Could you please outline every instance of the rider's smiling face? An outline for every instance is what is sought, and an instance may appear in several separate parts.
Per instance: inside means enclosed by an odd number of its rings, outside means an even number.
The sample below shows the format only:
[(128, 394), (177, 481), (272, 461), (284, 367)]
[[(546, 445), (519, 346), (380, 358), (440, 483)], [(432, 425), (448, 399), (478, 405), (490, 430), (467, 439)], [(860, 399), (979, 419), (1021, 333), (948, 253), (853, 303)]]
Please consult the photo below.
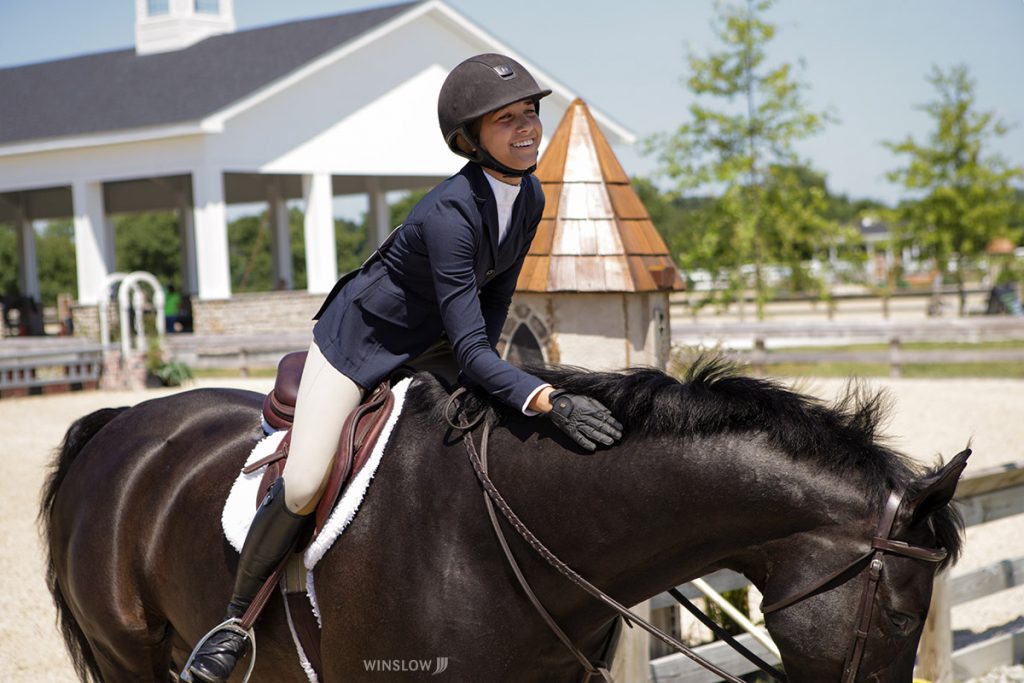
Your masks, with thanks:
[(526, 170), (537, 163), (539, 147), (542, 135), (542, 126), (534, 100), (521, 100), (482, 116), (479, 137), (480, 145), (485, 149), (498, 161), (508, 167), (519, 170)]

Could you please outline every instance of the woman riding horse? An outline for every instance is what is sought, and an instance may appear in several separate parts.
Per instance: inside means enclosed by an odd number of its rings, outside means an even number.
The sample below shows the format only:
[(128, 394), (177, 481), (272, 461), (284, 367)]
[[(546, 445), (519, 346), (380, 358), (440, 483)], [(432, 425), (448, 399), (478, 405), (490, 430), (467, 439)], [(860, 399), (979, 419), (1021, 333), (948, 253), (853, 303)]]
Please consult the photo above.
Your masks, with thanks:
[[(453, 359), (463, 378), (527, 415), (543, 414), (581, 446), (593, 451), (598, 444), (611, 445), (621, 437), (621, 426), (602, 404), (585, 396), (562, 391), (501, 359), (495, 349), (518, 276), (543, 212), (544, 199), (540, 184), (533, 176), (543, 129), (538, 114), (540, 99), (548, 95), (520, 63), (499, 54), (482, 54), (463, 61), (451, 71), (440, 91), (437, 115), (445, 142), (453, 152), (470, 160), (461, 171), (434, 188), (360, 270), (341, 279), (320, 309), (300, 384), (286, 474), (273, 484), (253, 520), (241, 552), (233, 595), (227, 609), (228, 620), (241, 618), (267, 578), (284, 558), (320, 501), (342, 424), (367, 391), (402, 365), (425, 355)], [(208, 683), (225, 681), (250, 645), (247, 636), (226, 628), (215, 633), (198, 649), (186, 676)]]
[[(884, 418), (883, 404), (867, 395), (830, 407), (769, 382), (706, 363), (695, 367), (683, 381), (652, 369), (612, 374), (553, 368), (533, 371), (553, 386), (598, 399), (625, 424), (623, 441), (591, 454), (553, 425), (491, 400), (483, 428), (455, 439), (443, 416), (449, 392), (431, 373), (417, 374), (359, 513), (316, 567), (313, 578), (321, 620), (321, 681), (377, 683), (382, 677), (366, 663), (403, 657), (448, 658), (448, 680), (540, 683), (581, 681), (581, 663), (539, 615), (517, 582), (490, 520), (468, 453), (471, 440), (482, 450), (488, 425), (489, 478), (522, 521), (570, 568), (623, 606), (634, 604), (723, 567), (745, 574), (765, 597), (765, 620), (791, 683), (908, 683), (936, 572), (960, 554), (962, 526), (951, 500), (968, 451), (938, 469), (924, 469), (880, 444), (876, 427)], [(70, 426), (45, 487), (40, 514), (48, 551), (47, 576), (65, 643), (81, 681), (169, 681), (187, 659), (193, 645), (222, 615), (220, 606), (230, 596), (239, 559), (219, 523), (224, 500), (245, 459), (262, 437), (259, 393), (227, 389), (197, 389), (84, 416)], [(604, 659), (616, 612), (570, 582), (512, 531), (508, 546), (540, 602), (574, 647), (591, 662)], [(271, 601), (260, 623), (261, 652), (253, 680), (305, 683), (282, 602)]]

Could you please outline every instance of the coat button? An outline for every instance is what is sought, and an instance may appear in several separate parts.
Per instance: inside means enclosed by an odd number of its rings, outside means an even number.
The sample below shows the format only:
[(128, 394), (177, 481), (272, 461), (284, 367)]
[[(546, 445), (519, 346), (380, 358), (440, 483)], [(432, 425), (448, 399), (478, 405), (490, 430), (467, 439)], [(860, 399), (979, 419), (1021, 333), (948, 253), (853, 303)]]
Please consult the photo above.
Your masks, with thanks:
[(485, 277), (489, 278), (494, 275), (494, 270), (492, 269), (486, 270)]

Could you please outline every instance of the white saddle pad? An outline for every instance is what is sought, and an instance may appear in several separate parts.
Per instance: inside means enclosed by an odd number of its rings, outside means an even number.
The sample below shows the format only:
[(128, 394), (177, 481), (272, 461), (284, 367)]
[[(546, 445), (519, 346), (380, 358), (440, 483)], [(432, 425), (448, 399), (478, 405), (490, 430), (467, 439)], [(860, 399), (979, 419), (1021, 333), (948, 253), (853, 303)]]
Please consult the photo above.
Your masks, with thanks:
[[(305, 552), (304, 561), (306, 568), (311, 570), (354, 518), (379, 465), (391, 433), (401, 414), (410, 377), (399, 382), (392, 390), (395, 399), (394, 407), (366, 464), (356, 475), (342, 494), (332, 513), (321, 532)], [(241, 549), (255, 510), (259, 487), (265, 468), (261, 468), (249, 474), (240, 473), (229, 494), (222, 515), (222, 525), (226, 538), (237, 551)], [(276, 450), (286, 431), (272, 431), (254, 447), (246, 461), (247, 465), (271, 454)]]
[[(344, 491), (320, 533), (304, 553), (303, 559), (306, 570), (306, 588), (311, 607), (320, 624), (320, 616), (313, 579), (313, 568), (354, 518), (378, 467), (392, 431), (401, 414), (411, 377), (397, 383), (392, 391), (395, 400), (393, 410), (388, 418), (369, 458)], [(262, 467), (248, 475), (240, 472), (228, 496), (222, 515), (222, 524), (225, 536), (234, 549), (240, 552), (255, 511), (259, 486), (266, 467)], [(264, 421), (263, 426), (267, 436), (256, 444), (246, 461), (246, 465), (272, 454), (277, 448), (286, 433), (286, 430), (275, 431)], [(290, 612), (286, 611), (289, 627), (296, 647), (299, 663), (310, 683), (318, 683), (318, 679), (299, 641)]]

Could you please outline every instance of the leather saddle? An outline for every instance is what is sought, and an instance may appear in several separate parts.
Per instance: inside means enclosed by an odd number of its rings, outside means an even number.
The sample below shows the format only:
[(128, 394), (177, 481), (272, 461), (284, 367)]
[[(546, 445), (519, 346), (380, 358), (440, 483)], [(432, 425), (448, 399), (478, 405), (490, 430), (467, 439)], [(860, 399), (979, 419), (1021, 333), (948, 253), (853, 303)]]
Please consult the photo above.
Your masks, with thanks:
[[(315, 538), (327, 520), (345, 486), (366, 463), (395, 404), (389, 380), (385, 380), (365, 395), (362, 403), (347, 418), (342, 429), (325, 491), (315, 512), (315, 524), (311, 538)], [(268, 424), (276, 429), (291, 429), (299, 385), (307, 351), (288, 353), (279, 362), (274, 388), (263, 401), (263, 415)], [(248, 474), (266, 465), (256, 504), (258, 506), (268, 488), (284, 471), (290, 446), (291, 434), (290, 430), (274, 453), (245, 467), (242, 471)]]
[[(297, 547), (305, 548), (322, 530), (345, 486), (366, 463), (394, 407), (394, 399), (390, 382), (407, 375), (398, 373), (366, 394), (362, 403), (346, 419), (339, 440), (325, 491), (316, 509), (312, 533)], [(307, 354), (304, 350), (285, 355), (279, 363), (274, 388), (263, 402), (263, 416), (267, 423), (276, 429), (290, 429), (293, 421), (298, 389)], [(318, 678), (322, 671), (320, 628), (305, 592), (286, 591), (284, 597), (285, 605), (302, 649)], [(289, 430), (274, 453), (243, 468), (247, 475), (266, 465), (255, 504), (257, 508), (268, 489), (284, 470), (289, 452), (291, 432)], [(265, 606), (291, 558), (286, 557), (260, 590), (242, 620), (253, 624)]]

